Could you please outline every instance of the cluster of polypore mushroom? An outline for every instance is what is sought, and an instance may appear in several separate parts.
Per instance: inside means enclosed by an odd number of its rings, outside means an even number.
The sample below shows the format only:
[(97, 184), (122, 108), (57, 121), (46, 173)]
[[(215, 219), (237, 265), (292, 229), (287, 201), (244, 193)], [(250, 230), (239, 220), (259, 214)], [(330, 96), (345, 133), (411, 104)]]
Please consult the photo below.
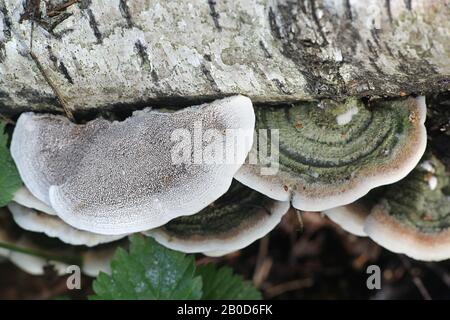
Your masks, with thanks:
[[(437, 159), (429, 154), (418, 164), (425, 151), (427, 138), (424, 124), (426, 115), (425, 97), (405, 98), (368, 104), (352, 98), (341, 103), (325, 100), (320, 103), (307, 102), (283, 107), (253, 108), (251, 101), (244, 96), (235, 96), (174, 112), (164, 112), (148, 108), (134, 113), (124, 121), (93, 120), (83, 124), (75, 124), (62, 116), (30, 113), (23, 113), (18, 120), (12, 138), (11, 153), (25, 186), (17, 192), (9, 206), (14, 221), (24, 229), (57, 238), (69, 244), (91, 246), (115, 241), (133, 233), (140, 232), (173, 249), (189, 253), (199, 252), (212, 256), (222, 255), (243, 248), (271, 231), (292, 206), (299, 210), (323, 212), (345, 229), (359, 236), (368, 236), (386, 248), (424, 260), (437, 260), (450, 258), (449, 231), (449, 176)], [(232, 162), (192, 162), (173, 163), (173, 131), (182, 129), (195, 137), (193, 124), (200, 122), (204, 130), (215, 129), (216, 134), (209, 144), (215, 148), (225, 144), (227, 130), (239, 130), (251, 142), (236, 151)], [(263, 172), (268, 163), (245, 161), (252, 153), (273, 142), (265, 134), (257, 134), (252, 146), (253, 129), (277, 130), (279, 144), (276, 170)], [(191, 159), (196, 151), (192, 150), (182, 156)], [(395, 235), (401, 232), (402, 241)]]

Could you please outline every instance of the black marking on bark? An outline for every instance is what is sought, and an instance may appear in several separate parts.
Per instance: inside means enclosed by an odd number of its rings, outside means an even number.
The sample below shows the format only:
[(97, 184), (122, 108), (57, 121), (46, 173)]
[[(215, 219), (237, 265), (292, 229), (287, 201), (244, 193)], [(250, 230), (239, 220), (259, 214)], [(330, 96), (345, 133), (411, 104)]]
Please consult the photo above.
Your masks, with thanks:
[(377, 46), (377, 47), (381, 48), (381, 46), (379, 40), (379, 34), (378, 36), (379, 29), (372, 28), (371, 31), (371, 35), (374, 41)]
[(6, 91), (4, 91), (0, 89), (0, 99), (10, 98), (10, 96), (8, 92)]
[(315, 0), (310, 0), (311, 14), (312, 17), (317, 27), (317, 29), (323, 41), (322, 46), (326, 46), (328, 43), (326, 37), (319, 19), (317, 15), (317, 8)]
[(55, 38), (59, 40), (63, 38), (66, 35), (73, 32), (75, 30), (72, 28), (66, 28), (68, 29), (63, 29), (57, 32), (53, 32), (51, 33)]
[(33, 104), (42, 105), (52, 105), (54, 106), (59, 104), (59, 102), (56, 96), (38, 91), (34, 89), (28, 88), (23, 88), (23, 89), (18, 90), (17, 95), (26, 100), (28, 104), (33, 105)]
[[(336, 98), (346, 94), (347, 88), (340, 72), (340, 67), (343, 63), (322, 57), (322, 47), (327, 45), (324, 32), (320, 36), (319, 26), (315, 27), (319, 21), (317, 14), (317, 9), (315, 3), (310, 0), (304, 1), (309, 6), (305, 9), (306, 13), (302, 13), (303, 9), (298, 8), (302, 5), (302, 1), (283, 3), (273, 10), (269, 10), (269, 19), (273, 36), (279, 39), (281, 43), (280, 51), (283, 56), (293, 61), (299, 71), (303, 76), (306, 82), (305, 88), (311, 96), (323, 98)], [(308, 25), (312, 23), (317, 34), (318, 40), (305, 37), (300, 30), (305, 24), (304, 19), (308, 20)], [(342, 41), (343, 45), (350, 45), (359, 34), (353, 34), (353, 29), (349, 28), (345, 30), (352, 30), (351, 41)], [(342, 39), (348, 38), (349, 34), (343, 33)], [(315, 22), (312, 12), (313, 11), (317, 19)], [(297, 15), (291, 14), (298, 11)], [(344, 23), (349, 24), (346, 19)], [(273, 12), (277, 12), (276, 16)]]
[(212, 89), (216, 92), (221, 92), (221, 91), (214, 79), (211, 73), (205, 64), (202, 63), (201, 66), (201, 70), (204, 75), (211, 85)]
[(283, 94), (286, 94), (291, 95), (292, 93), (292, 92), (288, 90), (286, 86), (280, 80), (276, 78), (271, 79), (271, 80)]
[(0, 12), (2, 13), (3, 19), (3, 31), (4, 41), (0, 42), (0, 64), (4, 61), (6, 57), (5, 42), (8, 42), (11, 38), (11, 29), (12, 23), (7, 10), (3, 3), (1, 3), (0, 6)]
[(384, 45), (388, 53), (391, 57), (395, 58), (395, 55), (394, 55), (392, 50), (386, 41), (385, 43), (384, 41)]
[(278, 26), (276, 21), (276, 17), (273, 11), (273, 8), (271, 7), (270, 6), (268, 16), (269, 20), (269, 24), (273, 35), (274, 35), (275, 38), (279, 39), (283, 38), (281, 36), (280, 30)]
[(86, 10), (89, 18), (89, 24), (97, 40), (97, 44), (101, 44), (103, 40), (103, 37), (99, 29), (99, 27), (95, 17), (91, 9), (89, 8)]
[(305, 0), (300, 0), (302, 1), (298, 1), (298, 3), (297, 3), (301, 10), (304, 15), (308, 15), (308, 11), (306, 6), (305, 4)]
[(11, 34), (12, 22), (7, 9), (3, 3), (0, 3), (0, 12), (2, 13), (3, 17), (3, 31), (4, 37), (8, 42), (11, 38)]
[(373, 57), (369, 57), (369, 59), (371, 66), (375, 69), (378, 74), (383, 75), (385, 74), (382, 69), (378, 66), (374, 58)]
[(48, 22), (43, 20), (37, 22), (39, 23), (39, 24), (53, 35), (55, 35), (54, 31), (53, 30), (60, 24), (65, 20), (71, 16), (72, 16), (72, 13), (64, 12), (63, 12), (52, 18)]
[(405, 4), (405, 6), (409, 12), (410, 11), (412, 10), (412, 0), (404, 0)]
[(132, 28), (134, 24), (133, 23), (131, 13), (128, 5), (127, 0), (120, 0), (119, 6), (119, 10), (122, 16), (126, 21), (129, 28)]
[(151, 63), (149, 59), (148, 54), (146, 51), (147, 47), (145, 45), (141, 44), (143, 43), (139, 40), (135, 42), (135, 47), (139, 56), (141, 59), (141, 65), (145, 67), (146, 68), (150, 69), (151, 76), (153, 80), (156, 84), (159, 80), (158, 74)]
[(46, 47), (49, 55), (49, 58), (53, 65), (56, 70), (57, 68), (57, 60), (58, 60), (57, 58), (53, 53), (51, 46), (48, 46)]
[(377, 58), (378, 57), (378, 53), (376, 49), (373, 45), (371, 41), (369, 40), (367, 40), (366, 43), (369, 50), (372, 55)]
[(69, 73), (68, 70), (62, 61), (59, 64), (58, 69), (64, 76), (69, 83), (72, 84), (74, 83), (72, 78)]
[(390, 0), (385, 0), (385, 5), (387, 12), (388, 17), (391, 24), (393, 23), (393, 18), (391, 8)]
[(215, 6), (217, 4), (215, 0), (208, 0), (208, 4), (210, 9), (210, 14), (213, 20), (214, 24), (216, 28), (219, 32), (222, 31), (222, 27), (220, 26), (219, 19), (220, 15), (217, 11)]
[(54, 69), (61, 73), (70, 84), (74, 84), (73, 79), (68, 71), (68, 70), (64, 63), (61, 60), (58, 65), (58, 60), (59, 60), (54, 54), (52, 50), (51, 46), (48, 46), (46, 47), (49, 55), (49, 60), (52, 62)]
[(210, 62), (212, 61), (211, 55), (209, 54), (204, 54), (203, 58), (207, 61)]
[(420, 77), (428, 77), (433, 74), (438, 74), (436, 67), (426, 60), (422, 59), (418, 59), (410, 56), (406, 56), (403, 52), (399, 51), (397, 53), (399, 58), (398, 61), (399, 61), (398, 68), (401, 71), (406, 75), (415, 77), (419, 76)]
[(272, 58), (272, 54), (269, 52), (264, 43), (261, 39), (259, 42), (259, 44), (260, 46), (263, 51), (266, 58), (270, 59)]
[(146, 51), (147, 47), (142, 44), (140, 40), (139, 40), (135, 42), (135, 47), (137, 50), (138, 54), (141, 58), (141, 63), (144, 65), (148, 65), (150, 64), (147, 52)]
[(345, 11), (345, 15), (348, 20), (353, 21), (353, 16), (352, 14), (350, 0), (346, 0), (344, 1)]

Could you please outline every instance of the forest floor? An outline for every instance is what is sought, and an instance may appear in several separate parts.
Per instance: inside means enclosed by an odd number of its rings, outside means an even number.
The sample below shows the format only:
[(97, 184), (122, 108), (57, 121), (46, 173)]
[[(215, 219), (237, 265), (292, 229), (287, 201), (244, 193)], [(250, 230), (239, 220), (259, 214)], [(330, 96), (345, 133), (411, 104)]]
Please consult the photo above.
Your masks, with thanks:
[[(294, 211), (285, 216), (280, 225), (267, 236), (241, 251), (219, 258), (211, 258), (198, 255), (197, 263), (214, 262), (218, 264), (231, 266), (236, 272), (253, 281), (262, 291), (265, 299), (450, 299), (450, 261), (435, 263), (419, 262), (402, 255), (391, 253), (379, 246), (369, 239), (357, 237), (349, 234), (327, 219), (316, 213), (303, 213), (300, 220)], [(66, 287), (66, 277), (58, 277), (51, 274), (44, 276), (30, 276), (8, 262), (0, 263), (0, 299), (84, 299), (93, 292), (91, 288), (92, 278), (83, 277), (81, 290), (68, 291)], [(366, 282), (369, 276), (366, 269), (370, 265), (378, 265), (381, 271), (381, 289), (368, 290)]]

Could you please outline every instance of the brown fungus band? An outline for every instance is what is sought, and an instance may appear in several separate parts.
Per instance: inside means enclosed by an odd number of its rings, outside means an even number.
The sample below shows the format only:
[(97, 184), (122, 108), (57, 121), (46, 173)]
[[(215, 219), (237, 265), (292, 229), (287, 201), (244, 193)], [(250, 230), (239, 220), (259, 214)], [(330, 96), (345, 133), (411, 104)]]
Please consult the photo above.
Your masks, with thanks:
[(419, 260), (442, 260), (450, 258), (450, 175), (445, 169), (444, 165), (435, 157), (427, 153), (415, 169), (404, 179), (392, 185), (383, 187), (373, 190), (368, 194), (354, 203), (323, 211), (329, 218), (351, 233), (361, 236), (368, 236), (384, 247), (392, 251), (405, 254)]
[(264, 174), (262, 169), (267, 166), (267, 159), (261, 159), (261, 146), (270, 145), (273, 151), (274, 145), (269, 134), (259, 134), (257, 143), (255, 143), (253, 152), (258, 151), (259, 160), (257, 164), (249, 162), (238, 171), (235, 178), (244, 184), (274, 199), (285, 201), (291, 199), (294, 207), (301, 210), (320, 211), (350, 203), (365, 195), (371, 189), (379, 186), (396, 182), (406, 176), (417, 164), (426, 147), (426, 131), (424, 125), (426, 110), (424, 97), (419, 97), (376, 102), (369, 106), (358, 100), (350, 98), (344, 103), (327, 102), (317, 103), (307, 102), (283, 108), (257, 108), (256, 113), (256, 129), (278, 130), (279, 150), (279, 165), (273, 174)]
[(273, 200), (235, 181), (228, 192), (216, 201), (195, 215), (176, 218), (160, 228), (148, 231), (146, 234), (153, 237), (162, 244), (170, 248), (188, 253), (197, 252), (202, 252), (208, 255), (220, 255), (240, 249), (269, 233), (280, 221), (282, 217), (289, 209), (289, 203)]
[(394, 185), (385, 188), (384, 195), (379, 200), (377, 205), (373, 206), (364, 224), (364, 231), (368, 236), (381, 245), (392, 251), (405, 254), (419, 260), (442, 260), (450, 258), (450, 174), (446, 172), (443, 164), (436, 158), (429, 155), (407, 178)]

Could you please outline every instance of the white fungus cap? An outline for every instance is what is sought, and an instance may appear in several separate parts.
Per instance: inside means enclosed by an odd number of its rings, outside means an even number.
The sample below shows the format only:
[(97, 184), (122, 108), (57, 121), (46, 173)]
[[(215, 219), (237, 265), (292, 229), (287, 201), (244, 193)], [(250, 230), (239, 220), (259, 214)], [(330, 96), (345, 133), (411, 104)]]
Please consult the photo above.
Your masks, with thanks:
[[(45, 274), (45, 267), (52, 266), (58, 275), (62, 275), (66, 274), (66, 269), (68, 266), (67, 264), (57, 261), (49, 261), (43, 258), (20, 252), (11, 250), (8, 259), (15, 265), (24, 271), (32, 275), (41, 275)], [(17, 246), (28, 249), (37, 249), (37, 246), (32, 243), (26, 237), (22, 237), (13, 244)]]
[[(251, 99), (241, 96), (234, 96), (198, 106), (191, 107), (172, 113), (159, 112), (148, 109), (136, 112), (129, 118), (121, 122), (96, 119), (84, 125), (77, 125), (60, 116), (23, 113), (18, 120), (11, 143), (11, 153), (23, 181), (32, 194), (55, 210), (60, 218), (77, 229), (108, 235), (118, 235), (148, 230), (162, 225), (179, 216), (195, 214), (222, 195), (229, 188), (233, 176), (245, 160), (252, 143), (255, 120)], [(197, 153), (188, 148), (191, 162), (174, 164), (174, 150), (187, 142), (197, 141), (195, 123), (200, 123), (205, 133), (214, 131), (217, 135), (211, 139), (208, 150), (231, 150), (225, 134), (233, 128), (247, 143), (236, 150), (233, 161), (208, 164), (195, 162)], [(174, 132), (186, 134), (177, 136), (174, 142)]]
[(54, 210), (34, 196), (29, 191), (26, 187), (22, 187), (19, 189), (14, 193), (12, 201), (13, 201), (23, 206), (28, 208), (35, 209), (38, 211), (51, 215), (56, 215), (56, 212)]
[(117, 248), (115, 247), (110, 247), (106, 248), (95, 248), (88, 250), (82, 254), (82, 259), (83, 263), (82, 268), (82, 272), (88, 276), (93, 277), (97, 277), (100, 272), (103, 272), (107, 274), (111, 274), (111, 270), (110, 263), (114, 255)]
[(90, 247), (118, 240), (126, 236), (127, 235), (120, 235), (114, 236), (102, 235), (80, 230), (77, 229), (67, 224), (62, 220), (56, 216), (41, 214), (34, 210), (20, 205), (12, 201), (8, 206), (14, 220), (21, 228), (29, 231), (45, 233), (48, 237), (57, 238), (66, 243), (74, 245), (84, 245)]
[(364, 224), (366, 219), (370, 212), (370, 210), (361, 204), (356, 202), (345, 206), (338, 207), (323, 211), (323, 212), (330, 220), (339, 225), (343, 229), (348, 232), (357, 236), (365, 237), (367, 235), (364, 230)]

